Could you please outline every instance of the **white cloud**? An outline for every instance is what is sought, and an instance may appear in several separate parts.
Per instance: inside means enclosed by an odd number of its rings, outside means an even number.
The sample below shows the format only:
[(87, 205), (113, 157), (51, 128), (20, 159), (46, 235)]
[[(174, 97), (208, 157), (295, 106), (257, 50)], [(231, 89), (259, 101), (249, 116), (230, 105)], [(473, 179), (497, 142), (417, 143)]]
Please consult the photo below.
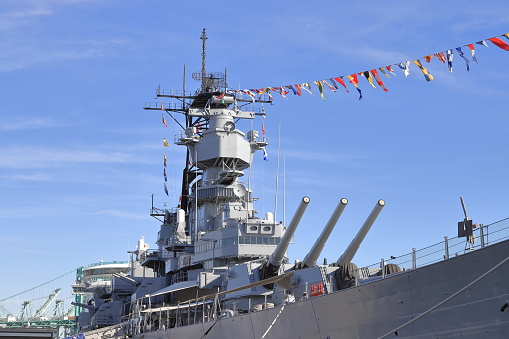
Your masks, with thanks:
[(17, 130), (34, 129), (56, 127), (62, 127), (69, 126), (69, 124), (53, 121), (49, 119), (39, 118), (32, 118), (28, 119), (19, 120), (21, 119), (0, 123), (0, 130), (8, 131), (11, 130)]
[(107, 215), (116, 217), (132, 219), (136, 219), (149, 220), (150, 218), (149, 216), (129, 213), (123, 211), (115, 210), (104, 210), (92, 214), (99, 215)]
[(48, 173), (34, 173), (30, 174), (18, 174), (10, 175), (3, 176), (3, 178), (10, 180), (34, 181), (52, 181), (54, 178)]
[(17, 147), (19, 148), (5, 148), (0, 150), (0, 168), (40, 168), (60, 166), (71, 163), (149, 163), (153, 161), (140, 155), (110, 150), (53, 149), (47, 148)]

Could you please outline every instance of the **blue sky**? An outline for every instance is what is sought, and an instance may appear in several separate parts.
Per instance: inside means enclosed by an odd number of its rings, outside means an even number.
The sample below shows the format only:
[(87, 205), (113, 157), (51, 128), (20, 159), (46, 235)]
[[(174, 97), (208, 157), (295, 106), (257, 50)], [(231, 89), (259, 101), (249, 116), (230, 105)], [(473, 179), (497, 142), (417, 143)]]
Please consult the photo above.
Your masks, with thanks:
[[(509, 5), (506, 1), (388, 2), (319, 1), (265, 2), (192, 1), (4, 0), (0, 3), (0, 193), (0, 251), (2, 274), (0, 299), (99, 260), (125, 260), (142, 234), (154, 245), (160, 223), (148, 216), (152, 193), (157, 206), (174, 206), (176, 199), (165, 199), (162, 174), (163, 136), (170, 140), (180, 131), (174, 123), (164, 129), (158, 112), (142, 110), (146, 102), (153, 102), (156, 87), (181, 89), (183, 64), (190, 73), (201, 69), (201, 30), (207, 28), (207, 71), (223, 72), (227, 67), (231, 88), (258, 88), (307, 82), (360, 72), (419, 58), (436, 80), (427, 83), (418, 68), (411, 64), (408, 78), (395, 66), (396, 75), (384, 80), (389, 92), (371, 88), (365, 79), (359, 79), (364, 98), (360, 101), (353, 87), (333, 93), (326, 88), (324, 102), (314, 86), (314, 95), (275, 97), (273, 106), (266, 106), (265, 126), (272, 142), (268, 149), (270, 160), (266, 163), (258, 153), (252, 173), (260, 216), (273, 208), (278, 129), (281, 125), (281, 155), (286, 167), (286, 220), (290, 219), (302, 195), (312, 199), (289, 251), (291, 260), (304, 258), (342, 196), (350, 201), (322, 254), (333, 262), (339, 257), (380, 197), (388, 202), (354, 260), (360, 266), (442, 241), (444, 235), (455, 236), (457, 222), (464, 218), (458, 196), (464, 196), (471, 219), (486, 224), (508, 217), (508, 131), (509, 53), (489, 43), (489, 47), (475, 45), (479, 65), (471, 61), (469, 73), (459, 55), (454, 56), (452, 73), (435, 58), (427, 65), (421, 57), (509, 32)], [(167, 150), (171, 192), (177, 192), (184, 151), (174, 144)], [(188, 90), (200, 86), (188, 77)], [(250, 123), (240, 123), (239, 128), (250, 129)], [(278, 220), (283, 216), (281, 196)], [(252, 127), (260, 129), (260, 119)]]

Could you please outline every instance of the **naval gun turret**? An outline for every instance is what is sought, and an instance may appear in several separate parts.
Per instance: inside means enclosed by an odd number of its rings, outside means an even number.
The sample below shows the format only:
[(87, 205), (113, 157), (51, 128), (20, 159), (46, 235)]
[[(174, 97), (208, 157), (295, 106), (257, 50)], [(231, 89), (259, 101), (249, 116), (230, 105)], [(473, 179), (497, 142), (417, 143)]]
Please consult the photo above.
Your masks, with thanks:
[(340, 289), (351, 287), (355, 284), (355, 281), (358, 277), (358, 268), (352, 261), (352, 260), (368, 232), (384, 206), (385, 206), (385, 200), (380, 199), (375, 206), (353, 240), (352, 240), (350, 244), (334, 265), (338, 267), (335, 273), (337, 288)]
[(276, 276), (281, 265), (282, 265), (284, 256), (288, 248), (288, 246), (303, 215), (305, 211), (310, 200), (310, 197), (303, 197), (293, 217), (280, 242), (272, 254), (267, 261), (260, 267), (259, 272), (259, 279), (262, 280), (272, 277)]
[(315, 266), (318, 258), (322, 250), (337, 222), (348, 202), (347, 198), (342, 198), (334, 211), (325, 227), (313, 246), (302, 262), (298, 264), (295, 268), (304, 268), (311, 267)]

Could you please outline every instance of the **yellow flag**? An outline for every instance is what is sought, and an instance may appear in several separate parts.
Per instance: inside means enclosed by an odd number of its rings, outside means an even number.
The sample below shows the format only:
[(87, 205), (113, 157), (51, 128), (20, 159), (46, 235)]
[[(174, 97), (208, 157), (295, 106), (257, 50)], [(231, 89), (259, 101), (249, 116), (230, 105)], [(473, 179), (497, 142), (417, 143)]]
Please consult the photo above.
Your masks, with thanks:
[(163, 143), (165, 147), (169, 147), (170, 146), (168, 142), (164, 137), (163, 139)]

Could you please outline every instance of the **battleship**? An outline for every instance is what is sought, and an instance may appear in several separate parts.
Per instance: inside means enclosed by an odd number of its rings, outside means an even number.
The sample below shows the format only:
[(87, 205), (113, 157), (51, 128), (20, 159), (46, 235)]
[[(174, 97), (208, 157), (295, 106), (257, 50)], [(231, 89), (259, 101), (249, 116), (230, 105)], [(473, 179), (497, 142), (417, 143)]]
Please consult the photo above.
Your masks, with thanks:
[[(81, 303), (74, 304), (83, 309), (78, 318), (80, 338), (221, 338), (230, 337), (259, 339), (280, 338), (507, 338), (509, 334), (509, 239), (509, 218), (488, 225), (473, 223), (461, 198), (464, 214), (453, 228), (457, 235), (423, 249), (385, 259), (366, 267), (357, 267), (353, 261), (355, 254), (386, 204), (384, 200), (378, 200), (350, 244), (332, 264), (317, 263), (321, 252), (348, 203), (348, 199), (338, 197), (337, 207), (302, 261), (290, 263), (287, 256), (288, 247), (312, 198), (306, 196), (290, 198), (300, 202), (288, 225), (276, 221), (272, 212), (259, 217), (255, 205), (256, 198), (248, 175), (255, 152), (264, 152), (269, 141), (264, 134), (252, 129), (244, 133), (238, 126), (243, 121), (265, 116), (264, 105), (272, 102), (268, 94), (229, 89), (225, 73), (207, 73), (205, 60), (206, 34), (202, 33), (202, 69), (192, 77), (202, 83), (196, 92), (157, 89), (157, 98), (168, 98), (175, 103), (165, 105), (164, 112), (182, 127), (182, 133), (175, 137), (175, 143), (187, 149), (178, 207), (157, 209), (152, 202), (151, 215), (161, 222), (156, 250), (150, 250), (142, 237), (132, 255), (129, 273), (115, 272), (108, 286), (98, 287)], [(146, 104), (146, 110), (161, 110), (160, 103)]]

